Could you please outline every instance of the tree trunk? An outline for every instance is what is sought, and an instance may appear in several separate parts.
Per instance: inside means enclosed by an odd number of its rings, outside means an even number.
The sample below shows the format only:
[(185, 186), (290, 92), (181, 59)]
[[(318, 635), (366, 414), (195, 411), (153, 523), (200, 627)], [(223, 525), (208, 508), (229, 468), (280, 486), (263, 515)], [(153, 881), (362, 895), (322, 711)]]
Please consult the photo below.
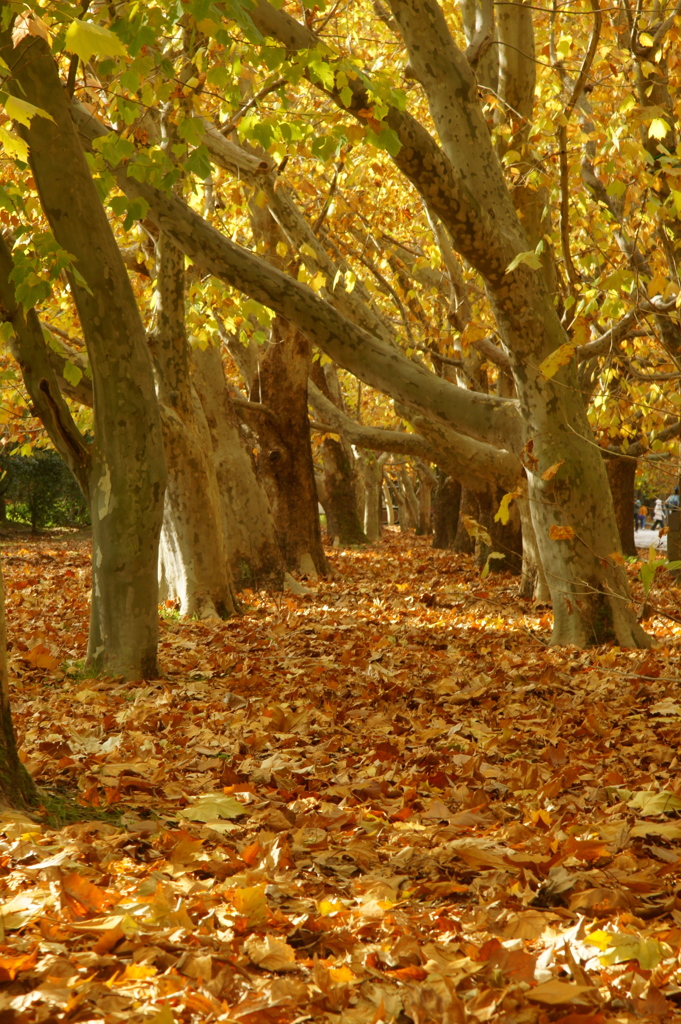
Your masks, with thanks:
[(88, 661), (93, 670), (133, 678), (157, 676), (158, 602), (157, 562), (166, 474), (160, 420), (146, 338), (126, 269), (73, 125), (67, 98), (47, 43), (41, 38), (29, 35), (13, 48), (8, 29), (2, 33), (2, 56), (13, 72), (6, 84), (11, 92), (47, 112), (51, 117), (35, 116), (22, 132), (29, 145), (30, 161), (44, 212), (59, 245), (75, 259), (80, 277), (68, 274), (88, 351), (94, 391), (94, 442), (91, 447), (89, 487), (93, 542), (93, 579)]
[(453, 547), (459, 520), (459, 509), (462, 492), (461, 484), (446, 474), (441, 470), (437, 470), (437, 476), (438, 480), (433, 501), (433, 548), (444, 549)]
[(259, 435), (261, 454), (261, 469), (280, 536), (287, 569), (310, 574), (326, 574), (327, 566), (322, 544), (318, 505), (311, 448), (307, 398), (307, 382), (310, 360), (310, 346), (306, 338), (279, 317), (272, 324), (272, 342), (260, 363), (258, 399), (274, 413), (273, 419), (263, 416)]
[(636, 458), (606, 456), (605, 461), (619, 534), (623, 555), (628, 556), (637, 556), (637, 551), (634, 536), (633, 510), (634, 504), (635, 478), (637, 466)]
[(397, 509), (397, 523), (402, 533), (408, 532), (409, 526), (409, 519), (405, 495), (399, 479), (400, 478), (387, 476), (388, 486)]
[(546, 604), (550, 602), (550, 594), (542, 567), (528, 500), (526, 495), (518, 498), (518, 509), (522, 526), (522, 542), (523, 556), (519, 596), (528, 599), (533, 599), (538, 604)]
[[(341, 366), (414, 408), (480, 440), (515, 452), (525, 462), (535, 533), (555, 609), (553, 642), (586, 645), (614, 635), (621, 646), (649, 646), (650, 641), (635, 620), (624, 570), (610, 557), (619, 546), (611, 499), (601, 500), (607, 489), (606, 476), (586, 418), (573, 368), (561, 369), (554, 377), (539, 370), (547, 357), (570, 343), (541, 272), (521, 261), (510, 271), (510, 265), (530, 247), (508, 192), (501, 167), (490, 140), (473, 73), (463, 53), (454, 44), (436, 0), (390, 0), (409, 52), (411, 71), (427, 92), (431, 114), (442, 141), (442, 149), (418, 120), (390, 105), (385, 121), (401, 142), (394, 161), (449, 229), (458, 252), (482, 275), (505, 351), (509, 356), (518, 396), (517, 402), (472, 392), (444, 382), (338, 314), (324, 299), (208, 228), (199, 217), (167, 196), (117, 170), (117, 179), (128, 195), (143, 196), (149, 204), (148, 217), (167, 227), (198, 268), (219, 275), (291, 321)], [(261, 0), (252, 15), (268, 34), (285, 37), (287, 49), (305, 49), (316, 44), (314, 32)], [(359, 78), (332, 95), (364, 124), (369, 94)]]
[(1, 567), (0, 570), (0, 804), (16, 808), (28, 808), (38, 803), (39, 798), (37, 789), (31, 777), (19, 760), (10, 706), (6, 636), (4, 589)]
[(432, 491), (437, 480), (429, 467), (422, 463), (417, 463), (417, 472), (419, 481), (418, 502), (418, 534), (423, 536), (432, 534)]
[(321, 446), (324, 469), (325, 510), (327, 515), (327, 530), (332, 541), (337, 538), (340, 546), (363, 544), (368, 542), (359, 520), (354, 482), (354, 474), (347, 455), (340, 441), (326, 436)]
[(388, 455), (376, 456), (372, 453), (364, 453), (364, 532), (369, 542), (374, 543), (380, 540), (381, 533), (380, 522), (380, 497), (383, 478), (383, 468)]
[(418, 532), (419, 518), (419, 509), (417, 500), (410, 471), (405, 465), (400, 468), (399, 480), (405, 499), (408, 528)]
[[(631, 604), (626, 573), (618, 558), (619, 536), (602, 456), (592, 440), (573, 359), (566, 367), (543, 370), (549, 356), (570, 343), (541, 270), (521, 262), (510, 270), (515, 258), (531, 248), (513, 204), (485, 122), (474, 73), (461, 50), (455, 45), (437, 0), (388, 0), (408, 50), (411, 70), (426, 92), (431, 113), (443, 150), (426, 163), (422, 147), (434, 146), (432, 138), (418, 143), (407, 120), (387, 115), (403, 144), (395, 158), (451, 231), (456, 249), (481, 273), (503, 343), (509, 355), (518, 396), (524, 443), (519, 452), (528, 473), (529, 499), (541, 561), (551, 593), (554, 615), (552, 643), (582, 646), (614, 640), (623, 647), (651, 646), (652, 641), (638, 624)], [(527, 32), (532, 30), (522, 5), (516, 5)], [(433, 180), (433, 169), (437, 163), (437, 186)]]
[(395, 513), (391, 491), (386, 481), (384, 479), (382, 486), (382, 497), (386, 510), (386, 515), (387, 525), (391, 526), (395, 526)]
[(465, 528), (463, 517), (467, 516), (477, 521), (479, 514), (479, 506), (475, 492), (462, 486), (461, 491), (457, 529), (452, 547), (455, 552), (463, 554), (474, 554), (476, 545), (474, 539)]
[(207, 423), (221, 502), (221, 511), (232, 577), (237, 588), (249, 587), (255, 589), (268, 586), (278, 590), (283, 586), (284, 565), (275, 523), (264, 488), (257, 476), (252, 457), (242, 439), (240, 428), (229, 393), (219, 352), (216, 348), (196, 349), (193, 355), (193, 377)]
[(512, 501), (509, 510), (508, 522), (503, 523), (496, 518), (504, 492), (501, 488), (491, 489), (488, 498), (485, 502), (485, 512), (482, 521), (488, 530), (492, 541), (492, 550), (504, 555), (504, 559), (491, 559), (490, 564), (491, 571), (510, 572), (516, 575), (520, 575), (522, 570), (523, 550), (522, 525), (517, 503)]
[(148, 338), (156, 370), (157, 392), (160, 405), (168, 476), (159, 553), (159, 577), (163, 584), (162, 599), (179, 600), (181, 615), (202, 618), (226, 618), (235, 612), (217, 483), (207, 426), (201, 432), (202, 409), (191, 385), (189, 347), (185, 329), (184, 256), (162, 231), (158, 241), (157, 282), (155, 297), (156, 323)]

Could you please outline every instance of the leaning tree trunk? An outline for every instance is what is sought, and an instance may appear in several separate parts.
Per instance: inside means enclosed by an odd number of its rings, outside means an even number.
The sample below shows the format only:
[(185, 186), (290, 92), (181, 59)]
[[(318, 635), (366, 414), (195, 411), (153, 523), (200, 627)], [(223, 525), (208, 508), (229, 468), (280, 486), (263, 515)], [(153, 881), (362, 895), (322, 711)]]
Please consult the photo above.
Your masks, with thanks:
[(19, 760), (10, 706), (6, 637), (4, 590), (1, 569), (0, 570), (0, 804), (16, 808), (29, 807), (38, 803), (38, 793), (33, 780)]
[(168, 476), (159, 553), (159, 574), (163, 599), (177, 601), (182, 616), (202, 618), (226, 618), (235, 612), (220, 499), (208, 430), (200, 430), (203, 414), (190, 380), (190, 351), (185, 327), (184, 256), (162, 231), (157, 244), (157, 283), (155, 297), (156, 323), (149, 336), (149, 343), (156, 369), (157, 392), (161, 413)]
[(439, 469), (436, 471), (437, 483), (433, 501), (433, 547), (440, 549), (452, 548), (457, 531), (462, 490), (460, 483)]
[(623, 555), (628, 556), (637, 556), (637, 551), (634, 536), (634, 524), (633, 517), (635, 482), (635, 478), (637, 467), (637, 459), (624, 456), (616, 457), (609, 457), (605, 455), (605, 461), (619, 534)]
[(257, 476), (251, 455), (242, 439), (240, 427), (226, 383), (220, 352), (214, 348), (194, 351), (193, 377), (207, 422), (220, 495), (225, 536), (233, 580), (238, 589), (245, 587), (256, 589), (268, 586), (280, 590), (283, 584), (284, 565), (274, 520), (264, 488)]
[(259, 433), (262, 472), (284, 552), (286, 568), (312, 575), (327, 573), (327, 564), (323, 549), (311, 447), (307, 397), (307, 383), (310, 361), (310, 344), (304, 336), (280, 318), (276, 318), (272, 325), (273, 341), (262, 359), (258, 376), (259, 400), (273, 413), (273, 417), (263, 416)]
[(88, 351), (94, 394), (94, 441), (90, 449), (89, 488), (93, 543), (93, 578), (88, 661), (93, 670), (133, 678), (157, 676), (158, 604), (157, 560), (166, 477), (160, 419), (146, 337), (127, 272), (72, 122), (66, 93), (47, 43), (41, 37), (27, 36), (14, 48), (8, 28), (1, 35), (1, 54), (13, 74), (4, 81), (10, 92), (51, 115), (32, 117), (29, 128), (20, 129), (29, 145), (30, 162), (42, 206), (58, 244), (74, 258), (79, 275), (68, 274)]
[[(401, 149), (395, 158), (417, 187), (433, 198), (431, 204), (452, 232), (454, 246), (481, 274), (515, 380), (520, 412), (520, 432), (509, 440), (526, 466), (530, 507), (541, 561), (551, 593), (554, 615), (553, 643), (581, 646), (612, 640), (625, 647), (649, 646), (652, 642), (637, 622), (620, 553), (616, 520), (602, 456), (593, 439), (580, 390), (574, 357), (566, 367), (556, 354), (571, 355), (569, 340), (542, 272), (521, 261), (531, 246), (512, 202), (500, 162), (494, 150), (479, 97), (476, 78), (463, 52), (455, 45), (438, 0), (388, 0), (407, 47), (411, 72), (424, 88), (443, 152), (433, 157), (427, 171), (415, 152), (416, 140)], [(526, 6), (510, 4), (528, 56), (533, 55), (532, 16)], [(403, 126), (391, 113), (391, 126)]]
[(363, 544), (367, 543), (367, 537), (360, 523), (358, 515), (354, 474), (350, 465), (348, 456), (340, 441), (326, 436), (321, 446), (324, 469), (324, 487), (325, 499), (324, 506), (327, 516), (327, 530), (332, 541), (337, 538), (340, 546)]

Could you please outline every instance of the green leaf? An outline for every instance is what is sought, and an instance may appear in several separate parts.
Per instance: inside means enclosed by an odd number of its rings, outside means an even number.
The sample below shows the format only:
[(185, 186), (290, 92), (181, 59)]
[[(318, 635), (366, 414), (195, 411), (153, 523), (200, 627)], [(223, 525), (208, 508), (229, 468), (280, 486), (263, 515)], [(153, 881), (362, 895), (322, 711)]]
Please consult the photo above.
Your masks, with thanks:
[(575, 345), (567, 343), (560, 346), (545, 359), (542, 362), (539, 366), (540, 372), (547, 378), (553, 378), (560, 368), (568, 364), (571, 360), (575, 352)]
[(67, 31), (65, 41), (65, 47), (67, 51), (76, 55), (86, 64), (94, 55), (106, 57), (128, 56), (128, 51), (117, 35), (105, 28), (88, 21), (73, 20)]
[(13, 324), (9, 321), (0, 322), (0, 344), (4, 345), (10, 341), (15, 335), (15, 330)]
[(29, 127), (31, 119), (36, 116), (44, 117), (54, 122), (54, 118), (49, 113), (27, 101), (13, 96), (8, 96), (2, 101), (8, 116), (26, 127)]
[(505, 271), (506, 274), (510, 273), (522, 264), (526, 264), (533, 269), (539, 269), (541, 266), (541, 261), (538, 254), (534, 249), (519, 253), (508, 265)]
[(81, 369), (69, 360), (65, 364), (62, 371), (62, 375), (66, 381), (74, 387), (76, 387), (82, 378), (83, 374)]
[(655, 792), (645, 791), (637, 791), (628, 802), (627, 806), (640, 810), (643, 816), (654, 816), (673, 813), (681, 810), (681, 799), (672, 792), (668, 791)]

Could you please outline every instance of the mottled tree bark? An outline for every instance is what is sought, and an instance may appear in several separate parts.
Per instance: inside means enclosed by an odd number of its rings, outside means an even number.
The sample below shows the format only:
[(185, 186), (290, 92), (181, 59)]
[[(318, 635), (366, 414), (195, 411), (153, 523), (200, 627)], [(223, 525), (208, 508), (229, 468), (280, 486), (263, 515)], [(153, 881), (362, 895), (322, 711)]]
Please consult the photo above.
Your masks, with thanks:
[(450, 476), (446, 475), (442, 470), (437, 470), (438, 479), (433, 500), (433, 548), (443, 549), (452, 548), (457, 532), (459, 516), (459, 509), (462, 491), (461, 484)]
[(374, 543), (379, 540), (381, 535), (380, 518), (380, 499), (383, 477), (383, 468), (387, 458), (387, 453), (377, 456), (373, 453), (365, 453), (364, 464), (364, 532), (369, 542)]
[(93, 580), (88, 661), (93, 670), (135, 678), (157, 676), (158, 602), (157, 564), (165, 479), (161, 426), (145, 333), (124, 264), (71, 119), (68, 100), (46, 41), (32, 35), (13, 47), (8, 29), (0, 36), (2, 56), (12, 73), (5, 80), (9, 91), (49, 113), (50, 118), (36, 115), (22, 132), (29, 145), (30, 161), (43, 209), (59, 245), (71, 254), (81, 277), (70, 274), (70, 283), (88, 350), (94, 393), (94, 441), (91, 447), (88, 479), (93, 538)]
[(339, 546), (365, 544), (367, 539), (358, 517), (354, 474), (347, 454), (341, 442), (331, 437), (326, 437), (322, 443), (321, 448), (324, 470), (325, 509), (327, 516), (327, 530), (332, 540), (338, 539)]
[(261, 452), (261, 470), (282, 544), (286, 566), (290, 570), (313, 574), (326, 574), (327, 566), (322, 544), (314, 470), (311, 449), (307, 397), (307, 381), (310, 363), (310, 346), (305, 336), (278, 317), (272, 326), (272, 341), (260, 363), (256, 397), (273, 412), (273, 417), (263, 417), (259, 433)]
[(229, 394), (219, 351), (213, 348), (194, 351), (193, 379), (204, 411), (210, 436), (210, 443), (221, 499), (221, 510), (232, 576), (236, 589), (269, 587), (280, 589), (283, 583), (284, 564), (275, 523), (264, 487), (257, 475), (252, 456), (241, 436), (241, 429)]
[(627, 556), (636, 556), (637, 552), (634, 536), (634, 526), (633, 515), (635, 484), (635, 478), (637, 466), (637, 459), (629, 457), (611, 457), (605, 456), (605, 461), (619, 534), (623, 554)]
[(235, 612), (218, 487), (209, 434), (200, 403), (193, 389), (190, 376), (190, 351), (185, 327), (184, 256), (164, 232), (158, 239), (157, 278), (155, 297), (155, 325), (148, 338), (156, 371), (157, 392), (161, 413), (168, 476), (159, 554), (159, 577), (162, 583), (162, 599), (179, 600), (181, 614), (185, 616), (226, 618)]

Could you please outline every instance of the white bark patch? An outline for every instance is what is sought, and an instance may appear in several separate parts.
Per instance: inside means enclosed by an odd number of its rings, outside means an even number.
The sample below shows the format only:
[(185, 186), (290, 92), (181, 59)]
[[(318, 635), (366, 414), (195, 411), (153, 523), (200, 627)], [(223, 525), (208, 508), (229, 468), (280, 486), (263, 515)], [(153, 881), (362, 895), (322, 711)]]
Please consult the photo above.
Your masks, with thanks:
[(113, 509), (115, 500), (112, 496), (111, 478), (108, 464), (105, 463), (104, 470), (98, 482), (96, 494), (98, 517), (100, 521), (106, 517)]

